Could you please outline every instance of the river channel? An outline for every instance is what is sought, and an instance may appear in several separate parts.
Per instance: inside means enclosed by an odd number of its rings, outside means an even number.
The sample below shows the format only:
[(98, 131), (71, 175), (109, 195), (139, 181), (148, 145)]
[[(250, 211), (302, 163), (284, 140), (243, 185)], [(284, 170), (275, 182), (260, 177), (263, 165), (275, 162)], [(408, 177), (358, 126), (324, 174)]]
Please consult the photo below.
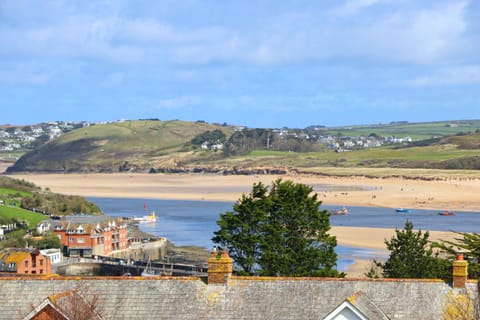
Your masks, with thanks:
[[(154, 211), (158, 217), (158, 221), (154, 223), (144, 223), (138, 224), (141, 230), (150, 234), (166, 238), (178, 246), (190, 245), (203, 247), (209, 250), (214, 245), (211, 241), (214, 231), (219, 230), (216, 222), (219, 218), (219, 214), (232, 209), (233, 203), (228, 202), (172, 200), (113, 198), (88, 197), (88, 199), (98, 205), (104, 213), (113, 216), (123, 217), (142, 216)], [(458, 212), (452, 217), (438, 215), (438, 211), (430, 210), (414, 210), (410, 213), (398, 213), (392, 208), (352, 207), (348, 207), (350, 215), (332, 215), (330, 221), (332, 226), (372, 227), (377, 228), (403, 228), (407, 219), (413, 222), (415, 229), (443, 231), (472, 232), (480, 233), (480, 212)], [(338, 269), (344, 271), (356, 259), (374, 259), (382, 258), (378, 252), (366, 249), (338, 246), (336, 250), (339, 257), (338, 262)], [(321, 209), (332, 210), (341, 208), (337, 206), (322, 206)]]

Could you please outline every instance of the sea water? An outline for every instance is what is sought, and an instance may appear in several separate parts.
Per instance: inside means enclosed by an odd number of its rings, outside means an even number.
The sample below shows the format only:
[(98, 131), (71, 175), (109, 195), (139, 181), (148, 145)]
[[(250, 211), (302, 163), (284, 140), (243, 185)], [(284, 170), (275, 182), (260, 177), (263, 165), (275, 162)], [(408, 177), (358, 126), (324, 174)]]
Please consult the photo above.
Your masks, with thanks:
[[(125, 217), (142, 216), (154, 211), (158, 219), (156, 223), (144, 223), (138, 224), (141, 230), (150, 234), (167, 238), (176, 245), (181, 246), (187, 245), (200, 246), (209, 249), (215, 244), (211, 241), (214, 231), (219, 229), (216, 223), (222, 213), (232, 210), (233, 202), (173, 200), (142, 199), (124, 198), (109, 198), (91, 197), (87, 199), (98, 205), (103, 213), (113, 216)], [(456, 216), (439, 216), (436, 210), (414, 210), (410, 213), (397, 213), (393, 208), (348, 207), (350, 214), (346, 215), (331, 215), (330, 220), (332, 226), (372, 227), (377, 228), (394, 228), (403, 229), (407, 220), (412, 221), (415, 229), (443, 231), (470, 232), (480, 233), (480, 212), (457, 212)], [(337, 268), (343, 272), (357, 259), (383, 259), (386, 255), (374, 250), (341, 246), (337, 246), (336, 251), (338, 255)], [(338, 210), (340, 206), (321, 206), (321, 209), (330, 210)]]

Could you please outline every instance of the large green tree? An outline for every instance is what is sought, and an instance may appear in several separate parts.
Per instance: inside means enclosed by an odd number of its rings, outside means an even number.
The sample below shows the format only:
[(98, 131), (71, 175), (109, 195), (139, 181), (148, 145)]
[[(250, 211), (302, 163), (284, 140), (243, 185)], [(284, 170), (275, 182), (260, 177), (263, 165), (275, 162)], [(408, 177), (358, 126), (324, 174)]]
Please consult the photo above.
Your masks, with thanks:
[(217, 222), (220, 229), (214, 233), (213, 242), (227, 248), (236, 265), (242, 273), (263, 275), (286, 276), (343, 276), (335, 269), (337, 257), (334, 249), (336, 245), (336, 238), (328, 234), (330, 227), (329, 214), (325, 211), (319, 209), (321, 203), (311, 187), (303, 184), (279, 180), (273, 182), (270, 188), (260, 183), (255, 183), (250, 194), (244, 195), (233, 205), (233, 210), (222, 214)]
[(383, 276), (387, 278), (438, 278), (447, 279), (452, 276), (449, 270), (450, 264), (445, 260), (438, 257), (438, 253), (434, 253), (429, 241), (429, 231), (422, 233), (422, 230), (414, 231), (412, 222), (407, 220), (403, 230), (395, 229), (396, 235), (389, 240), (385, 240), (385, 244), (390, 252), (389, 258), (383, 263), (379, 262), (375, 262), (377, 266), (383, 268)]

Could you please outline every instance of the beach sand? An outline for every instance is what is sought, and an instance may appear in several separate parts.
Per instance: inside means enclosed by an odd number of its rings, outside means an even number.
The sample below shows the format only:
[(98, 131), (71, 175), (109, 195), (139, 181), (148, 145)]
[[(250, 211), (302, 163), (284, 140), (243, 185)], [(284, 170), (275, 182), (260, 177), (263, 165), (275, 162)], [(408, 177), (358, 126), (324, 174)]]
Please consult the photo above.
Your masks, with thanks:
[[(25, 179), (54, 192), (79, 195), (83, 196), (197, 200), (226, 201), (236, 201), (245, 193), (249, 193), (254, 182), (261, 182), (268, 185), (278, 178), (287, 179), (312, 186), (322, 202), (327, 205), (364, 206), (394, 208), (399, 207), (421, 209), (464, 211), (480, 211), (480, 180), (455, 180), (435, 181), (409, 180), (398, 178), (389, 178), (385, 179), (357, 177), (340, 178), (336, 177), (302, 176), (244, 175), (228, 176), (200, 174), (152, 174), (130, 173), (106, 174), (14, 174), (12, 178)], [(330, 233), (336, 236), (339, 245), (372, 249), (385, 254), (385, 239), (390, 239), (396, 232), (392, 229), (345, 227), (333, 227)], [(347, 272), (349, 277), (362, 277), (371, 264), (370, 260), (358, 259)], [(452, 239), (455, 235), (450, 232), (430, 231), (430, 240), (434, 241)]]

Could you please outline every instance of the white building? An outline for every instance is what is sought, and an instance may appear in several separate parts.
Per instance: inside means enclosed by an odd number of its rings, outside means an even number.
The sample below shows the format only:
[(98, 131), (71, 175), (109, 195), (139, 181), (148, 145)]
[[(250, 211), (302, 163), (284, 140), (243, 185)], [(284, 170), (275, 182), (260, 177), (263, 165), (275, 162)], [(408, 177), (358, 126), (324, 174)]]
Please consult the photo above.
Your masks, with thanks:
[(39, 252), (44, 256), (48, 257), (49, 258), (52, 265), (62, 262), (63, 256), (60, 249), (44, 249)]

